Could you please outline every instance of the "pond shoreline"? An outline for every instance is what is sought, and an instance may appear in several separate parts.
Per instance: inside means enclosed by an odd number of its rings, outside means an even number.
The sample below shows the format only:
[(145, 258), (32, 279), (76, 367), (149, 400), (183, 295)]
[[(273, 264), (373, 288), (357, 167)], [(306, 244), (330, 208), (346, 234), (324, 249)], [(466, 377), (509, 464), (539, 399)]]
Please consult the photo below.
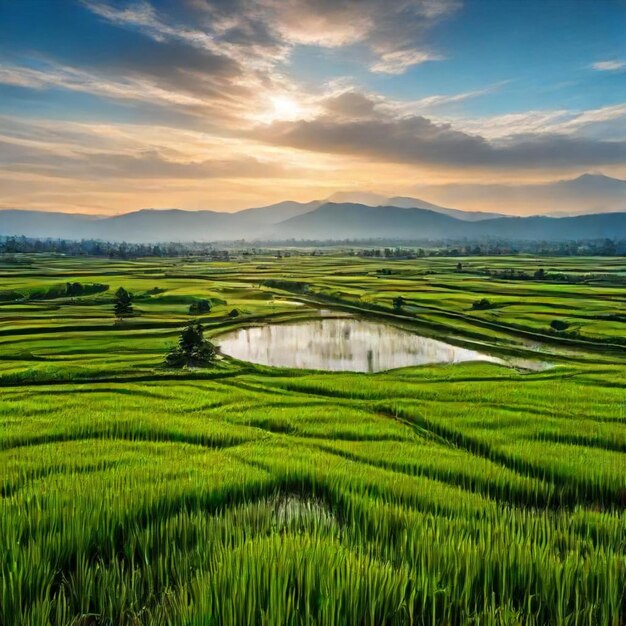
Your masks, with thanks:
[(448, 343), (440, 340), (422, 336), (396, 326), (353, 316), (323, 315), (315, 320), (244, 326), (214, 337), (224, 355), (240, 360), (267, 366), (334, 371), (379, 372), (404, 367), (437, 364), (457, 363), (467, 361), (485, 361), (500, 364), (507, 364), (498, 357)]

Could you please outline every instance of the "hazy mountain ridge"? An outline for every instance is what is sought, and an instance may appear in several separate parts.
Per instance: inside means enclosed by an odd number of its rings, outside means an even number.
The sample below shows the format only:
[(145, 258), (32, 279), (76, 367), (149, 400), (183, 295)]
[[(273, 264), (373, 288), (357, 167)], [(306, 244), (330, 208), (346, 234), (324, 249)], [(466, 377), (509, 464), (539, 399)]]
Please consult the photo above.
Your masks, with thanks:
[(299, 214), (273, 224), (262, 222), (253, 212), (249, 216), (211, 211), (145, 210), (108, 218), (92, 218), (88, 216), (10, 210), (0, 212), (0, 234), (73, 239), (93, 238), (102, 240), (135, 242), (257, 240), (313, 240), (380, 239), (425, 240), (501, 238), (515, 240), (554, 240), (616, 238), (626, 237), (626, 212), (564, 217), (535, 216), (531, 217), (501, 217), (471, 221), (463, 220), (428, 209), (387, 206), (374, 207), (352, 203), (326, 203), (313, 209), (298, 206)]
[(553, 215), (575, 215), (591, 213), (621, 212), (626, 211), (626, 181), (599, 174), (587, 173), (572, 179), (565, 179), (545, 183), (515, 184), (452, 183), (444, 185), (419, 185), (414, 187), (415, 192), (433, 199), (437, 202), (463, 207), (464, 210), (471, 211), (477, 206), (483, 209), (499, 211), (505, 211), (510, 214), (519, 211), (527, 212), (529, 207), (533, 207), (533, 213)]
[(384, 206), (373, 207), (361, 204), (349, 203), (326, 203), (310, 213), (291, 218), (277, 225), (272, 234), (276, 238), (284, 239), (293, 238), (301, 238), (304, 232), (309, 239), (330, 239), (407, 238), (424, 239), (457, 237), (468, 223), (430, 210)]
[[(623, 212), (595, 213), (573, 216), (557, 211), (551, 215), (516, 217), (495, 213), (464, 211), (444, 207), (416, 198), (398, 196), (389, 198), (368, 192), (341, 192), (330, 197), (341, 202), (315, 201), (304, 203), (288, 201), (231, 213), (207, 210), (191, 211), (176, 209), (145, 209), (115, 216), (98, 216), (10, 209), (0, 211), (0, 235), (44, 238), (91, 239), (132, 242), (266, 240), (295, 240), (390, 239), (414, 240), (435, 239), (479, 239), (489, 237), (524, 240), (558, 240), (626, 237), (626, 182), (600, 175), (586, 174), (575, 179), (550, 183), (551, 193), (558, 194), (560, 188), (587, 198), (601, 197), (609, 188), (614, 198), (624, 197)], [(362, 202), (350, 202), (350, 197)]]
[(402, 208), (418, 208), (425, 209), (467, 221), (475, 221), (504, 216), (500, 213), (491, 213), (479, 211), (468, 211), (451, 208), (443, 207), (421, 199), (403, 196), (388, 197), (368, 192), (339, 192), (329, 197), (326, 202), (337, 204), (349, 203), (354, 204), (361, 204), (372, 207), (377, 206), (392, 206)]
[(364, 205), (328, 203), (307, 214), (295, 217), (278, 224), (273, 233), (275, 238), (284, 239), (292, 238), (331, 239), (384, 239), (421, 240), (501, 238), (515, 240), (561, 240), (615, 238), (626, 237), (626, 213), (610, 213), (558, 218), (543, 216), (521, 217), (501, 217), (469, 222), (429, 210), (393, 207), (369, 207)]

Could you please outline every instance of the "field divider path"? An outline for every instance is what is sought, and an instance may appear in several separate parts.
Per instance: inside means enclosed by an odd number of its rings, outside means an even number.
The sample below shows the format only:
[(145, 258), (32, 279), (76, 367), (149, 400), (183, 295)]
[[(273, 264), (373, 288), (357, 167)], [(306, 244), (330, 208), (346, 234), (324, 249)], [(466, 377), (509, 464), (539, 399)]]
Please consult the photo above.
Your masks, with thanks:
[[(371, 402), (363, 399), (345, 398), (341, 396), (329, 395), (312, 391), (289, 390), (302, 396), (317, 395), (324, 397), (331, 397), (347, 405), (356, 405), (374, 415), (394, 420), (414, 432), (418, 437), (428, 439), (448, 447), (461, 449), (491, 461), (500, 463), (521, 477), (526, 478), (530, 477), (542, 480), (549, 484), (553, 485), (555, 493), (560, 487), (547, 477), (545, 469), (520, 460), (503, 453), (498, 452), (483, 442), (469, 437), (457, 431), (433, 424), (428, 420), (422, 417), (418, 422), (411, 416), (404, 416), (393, 408), (377, 406), (372, 407)], [(271, 388), (267, 388), (268, 393)]]
[[(500, 502), (505, 499), (512, 505), (517, 506), (551, 508), (558, 509), (562, 507), (561, 502), (551, 500), (551, 495), (535, 492), (532, 496), (522, 489), (510, 487), (507, 496), (498, 491), (497, 497), (491, 491), (489, 481), (474, 477), (455, 475), (451, 472), (441, 471), (433, 467), (416, 466), (414, 472), (393, 461), (372, 460), (344, 450), (339, 450), (323, 443), (307, 441), (304, 445), (359, 463), (412, 477), (421, 477), (436, 481), (466, 491), (479, 494), (487, 499)], [(546, 488), (551, 484), (546, 483)]]
[(232, 441), (215, 439), (199, 436), (189, 436), (179, 433), (171, 433), (152, 431), (144, 433), (140, 431), (132, 433), (124, 433), (104, 430), (100, 432), (74, 433), (54, 433), (21, 439), (17, 438), (0, 441), (0, 453), (26, 447), (68, 442), (75, 441), (88, 441), (92, 440), (105, 441), (116, 441), (166, 443), (176, 445), (191, 445), (209, 449), (226, 449), (247, 443), (254, 439), (241, 437), (232, 439)]
[[(563, 474), (553, 468), (549, 470), (526, 460), (500, 451), (485, 442), (440, 424), (436, 424), (421, 415), (407, 415), (409, 421), (415, 420), (419, 425), (428, 430), (447, 439), (451, 442), (471, 453), (491, 461), (500, 463), (504, 466), (522, 476), (534, 478), (553, 484), (556, 491), (561, 490), (563, 496), (572, 504), (583, 502), (593, 505), (599, 504), (595, 493), (591, 495), (586, 493), (591, 485), (586, 481), (573, 479), (570, 475)], [(608, 498), (610, 505), (623, 505), (623, 493), (606, 489), (601, 493), (602, 498)], [(393, 417), (398, 411), (390, 408), (386, 411)]]

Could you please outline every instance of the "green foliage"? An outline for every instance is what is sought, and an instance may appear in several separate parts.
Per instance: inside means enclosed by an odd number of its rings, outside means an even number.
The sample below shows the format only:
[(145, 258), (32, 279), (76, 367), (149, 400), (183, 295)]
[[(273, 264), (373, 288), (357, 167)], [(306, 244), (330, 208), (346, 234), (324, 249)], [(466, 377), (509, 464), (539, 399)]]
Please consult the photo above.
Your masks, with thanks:
[(165, 361), (166, 365), (170, 367), (205, 367), (212, 364), (216, 355), (216, 350), (213, 344), (204, 338), (204, 330), (202, 325), (198, 322), (188, 325), (182, 332), (179, 339), (177, 347), (173, 348), (167, 355)]
[(23, 294), (17, 291), (11, 290), (2, 290), (0, 293), (0, 302), (4, 302), (15, 301), (23, 299)]
[(201, 299), (193, 302), (189, 307), (189, 314), (195, 315), (208, 314), (211, 310), (212, 306), (210, 301), (206, 299)]
[(399, 311), (403, 310), (402, 309), (405, 305), (405, 299), (401, 296), (397, 296), (393, 298), (392, 303), (394, 310)]
[(481, 298), (480, 300), (474, 301), (472, 305), (472, 309), (477, 310), (487, 310), (493, 308), (493, 303), (489, 299), (485, 298)]
[(553, 330), (558, 331), (564, 331), (568, 329), (570, 324), (562, 320), (557, 319), (550, 321), (550, 325)]
[(115, 316), (120, 320), (133, 314), (132, 295), (122, 287), (119, 287), (115, 294), (114, 309)]
[(289, 291), (296, 293), (306, 293), (310, 287), (306, 282), (298, 281), (292, 281), (277, 279), (270, 279), (262, 281), (262, 285), (265, 287)]
[(48, 300), (60, 298), (71, 298), (91, 295), (104, 292), (108, 290), (109, 286), (105, 284), (96, 283), (92, 284), (85, 284), (78, 282), (68, 282), (64, 284), (55, 285), (46, 289), (34, 289), (28, 293), (29, 300)]

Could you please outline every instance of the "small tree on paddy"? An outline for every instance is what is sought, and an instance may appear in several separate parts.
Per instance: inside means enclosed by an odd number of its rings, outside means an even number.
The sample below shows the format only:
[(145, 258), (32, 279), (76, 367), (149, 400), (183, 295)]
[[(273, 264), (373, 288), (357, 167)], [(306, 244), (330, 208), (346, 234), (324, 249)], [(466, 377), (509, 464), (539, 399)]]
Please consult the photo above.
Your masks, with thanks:
[(121, 286), (115, 293), (114, 310), (115, 315), (118, 320), (122, 320), (123, 318), (131, 316), (133, 314), (132, 295)]
[(212, 307), (210, 301), (206, 299), (202, 299), (192, 303), (189, 308), (189, 314), (196, 315), (202, 314), (206, 314), (210, 312)]
[(567, 330), (569, 327), (569, 323), (566, 322), (562, 320), (556, 319), (551, 321), (550, 326), (554, 331), (561, 332)]
[(472, 303), (472, 309), (477, 310), (486, 310), (490, 309), (494, 307), (494, 305), (491, 301), (486, 298), (482, 298)]
[(403, 307), (405, 304), (405, 300), (402, 296), (398, 296), (394, 298), (392, 302), (394, 310), (399, 311), (401, 311)]
[(209, 341), (204, 338), (204, 330), (202, 326), (198, 321), (190, 324), (182, 331), (178, 341), (178, 345), (171, 350), (166, 356), (165, 363), (170, 367), (203, 367), (211, 365), (214, 362), (216, 354), (216, 347)]

